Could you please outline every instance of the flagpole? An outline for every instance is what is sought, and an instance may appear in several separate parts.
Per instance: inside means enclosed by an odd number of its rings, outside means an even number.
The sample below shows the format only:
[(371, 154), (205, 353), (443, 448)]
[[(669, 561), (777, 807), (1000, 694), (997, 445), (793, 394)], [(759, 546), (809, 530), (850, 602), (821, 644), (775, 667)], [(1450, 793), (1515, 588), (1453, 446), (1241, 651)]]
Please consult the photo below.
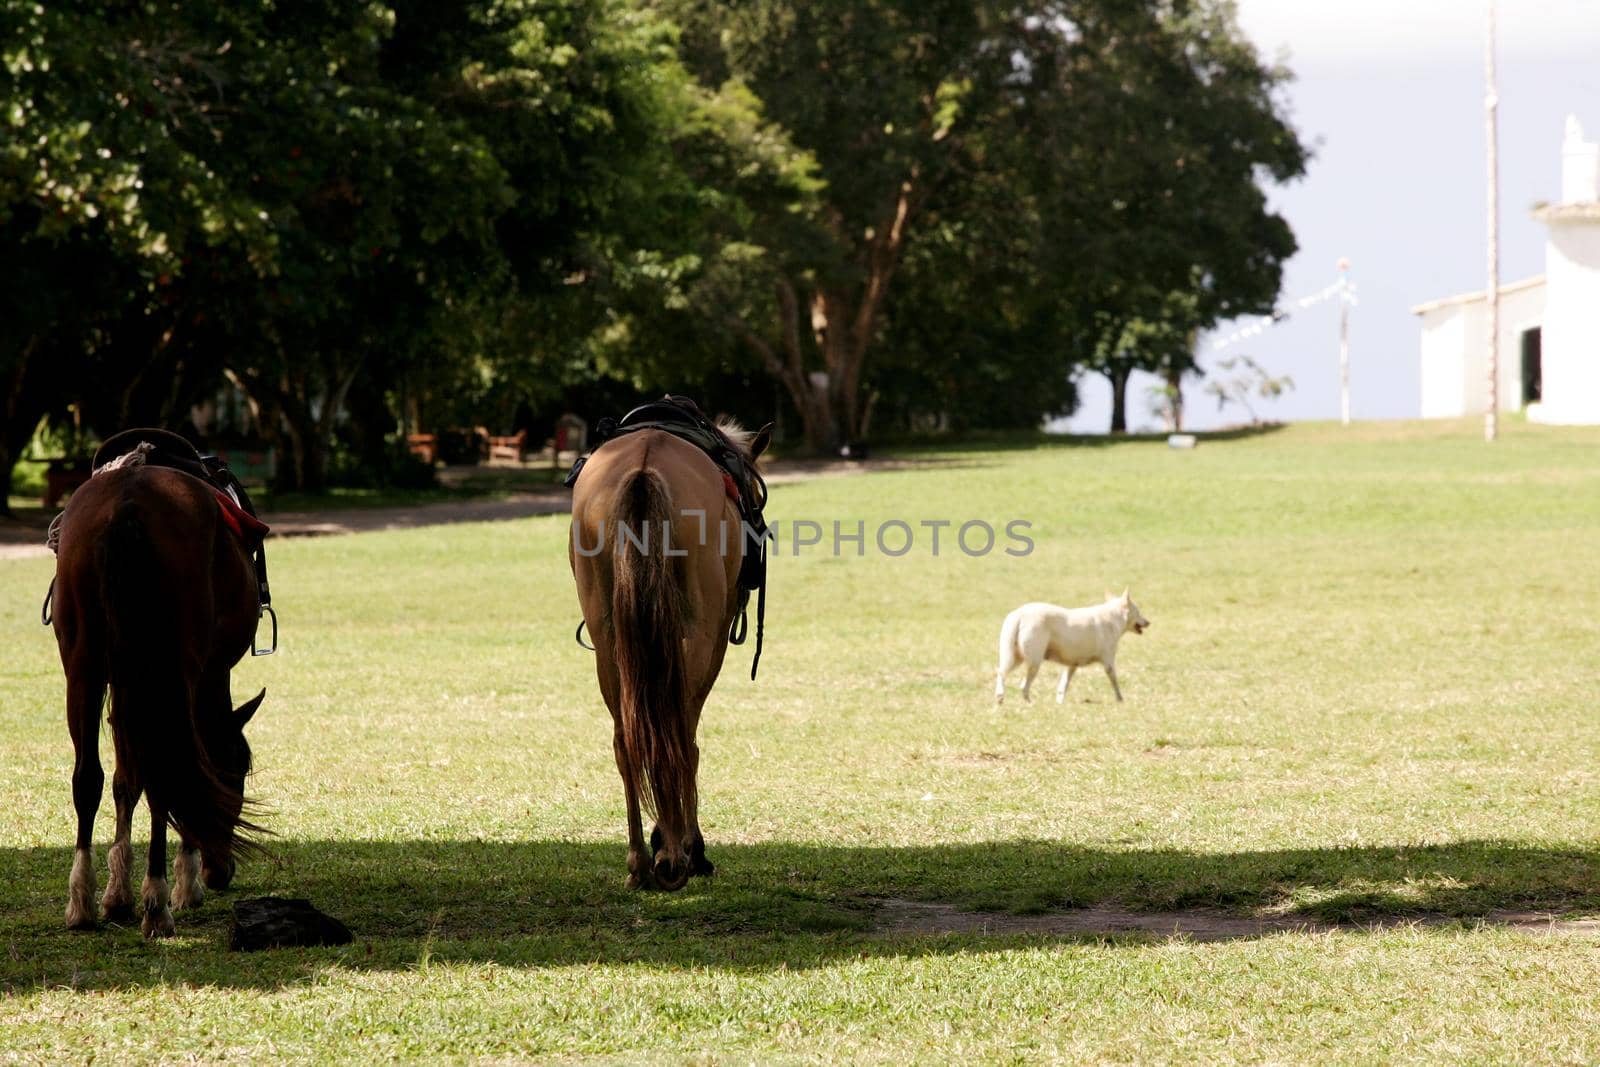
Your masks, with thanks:
[(1498, 98), (1495, 55), (1495, 0), (1488, 0), (1488, 14), (1486, 44), (1486, 70), (1487, 90), (1485, 102), (1487, 144), (1488, 212), (1487, 251), (1488, 279), (1487, 294), (1487, 402), (1484, 432), (1486, 442), (1496, 442), (1498, 434), (1498, 392), (1499, 266), (1498, 243), (1499, 214), (1498, 205), (1498, 147), (1497, 122)]

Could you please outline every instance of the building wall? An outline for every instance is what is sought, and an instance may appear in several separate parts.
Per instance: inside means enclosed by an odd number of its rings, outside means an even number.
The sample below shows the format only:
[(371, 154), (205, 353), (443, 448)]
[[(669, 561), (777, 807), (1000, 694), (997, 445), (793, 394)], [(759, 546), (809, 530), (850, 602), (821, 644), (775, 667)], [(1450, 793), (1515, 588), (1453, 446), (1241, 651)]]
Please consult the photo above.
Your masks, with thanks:
[[(1425, 418), (1484, 414), (1487, 408), (1487, 302), (1481, 298), (1441, 306), (1422, 313), (1421, 377), (1420, 415)], [(1545, 316), (1547, 286), (1535, 285), (1501, 293), (1498, 324), (1499, 406), (1503, 413), (1522, 409), (1521, 339), (1523, 331), (1540, 326)]]
[(1550, 300), (1543, 330), (1543, 401), (1529, 416), (1540, 422), (1600, 424), (1600, 219), (1551, 220), (1547, 256), (1547, 283)]
[(1467, 305), (1455, 304), (1425, 312), (1422, 317), (1420, 385), (1421, 389), (1420, 415), (1425, 418), (1450, 417), (1460, 415), (1466, 397), (1463, 391)]

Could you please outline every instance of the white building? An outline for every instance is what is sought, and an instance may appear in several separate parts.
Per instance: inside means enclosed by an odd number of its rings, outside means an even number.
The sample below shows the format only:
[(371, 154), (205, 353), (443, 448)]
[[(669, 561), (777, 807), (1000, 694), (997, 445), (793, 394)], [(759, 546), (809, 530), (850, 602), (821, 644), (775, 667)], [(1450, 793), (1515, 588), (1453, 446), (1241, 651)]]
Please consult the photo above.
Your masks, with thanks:
[[(1534, 216), (1547, 225), (1546, 273), (1501, 287), (1498, 336), (1500, 410), (1526, 410), (1531, 421), (1600, 424), (1600, 145), (1585, 141), (1576, 117), (1570, 117), (1565, 131), (1561, 203), (1539, 207)], [(1430, 302), (1411, 309), (1421, 320), (1421, 416), (1448, 417), (1484, 413), (1487, 404), (1487, 293), (1475, 292)]]

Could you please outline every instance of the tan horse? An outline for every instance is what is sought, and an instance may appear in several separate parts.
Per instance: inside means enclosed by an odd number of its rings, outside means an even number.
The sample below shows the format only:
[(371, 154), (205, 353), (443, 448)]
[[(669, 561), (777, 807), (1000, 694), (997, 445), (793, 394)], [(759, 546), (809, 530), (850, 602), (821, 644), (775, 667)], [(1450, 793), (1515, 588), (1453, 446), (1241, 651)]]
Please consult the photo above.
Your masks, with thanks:
[[(633, 888), (680, 889), (692, 875), (712, 874), (698, 822), (696, 732), (701, 711), (722, 666), (730, 632), (742, 602), (737, 582), (747, 545), (732, 492), (741, 491), (704, 450), (662, 429), (638, 429), (605, 443), (589, 457), (574, 486), (572, 538), (568, 548), (584, 619), (594, 644), (600, 690), (614, 720), (614, 753), (624, 786), (629, 835), (627, 884)], [(750, 468), (771, 439), (768, 429), (752, 435), (724, 422), (714, 431)], [(642, 830), (641, 806), (656, 817), (647, 854)]]

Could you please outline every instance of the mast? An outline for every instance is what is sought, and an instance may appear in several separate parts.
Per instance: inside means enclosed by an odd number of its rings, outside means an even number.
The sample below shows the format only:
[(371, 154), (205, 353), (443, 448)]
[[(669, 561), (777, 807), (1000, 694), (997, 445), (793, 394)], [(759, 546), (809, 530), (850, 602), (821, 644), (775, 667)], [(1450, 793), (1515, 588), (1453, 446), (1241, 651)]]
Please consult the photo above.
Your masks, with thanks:
[(1487, 405), (1484, 432), (1486, 442), (1494, 442), (1498, 435), (1498, 391), (1499, 273), (1498, 233), (1499, 224), (1497, 119), (1498, 99), (1495, 54), (1495, 0), (1488, 0), (1488, 15), (1486, 45), (1486, 72), (1487, 90), (1485, 100), (1487, 147), (1487, 206), (1488, 210), (1487, 253), (1488, 278), (1487, 293), (1487, 347), (1486, 370)]

